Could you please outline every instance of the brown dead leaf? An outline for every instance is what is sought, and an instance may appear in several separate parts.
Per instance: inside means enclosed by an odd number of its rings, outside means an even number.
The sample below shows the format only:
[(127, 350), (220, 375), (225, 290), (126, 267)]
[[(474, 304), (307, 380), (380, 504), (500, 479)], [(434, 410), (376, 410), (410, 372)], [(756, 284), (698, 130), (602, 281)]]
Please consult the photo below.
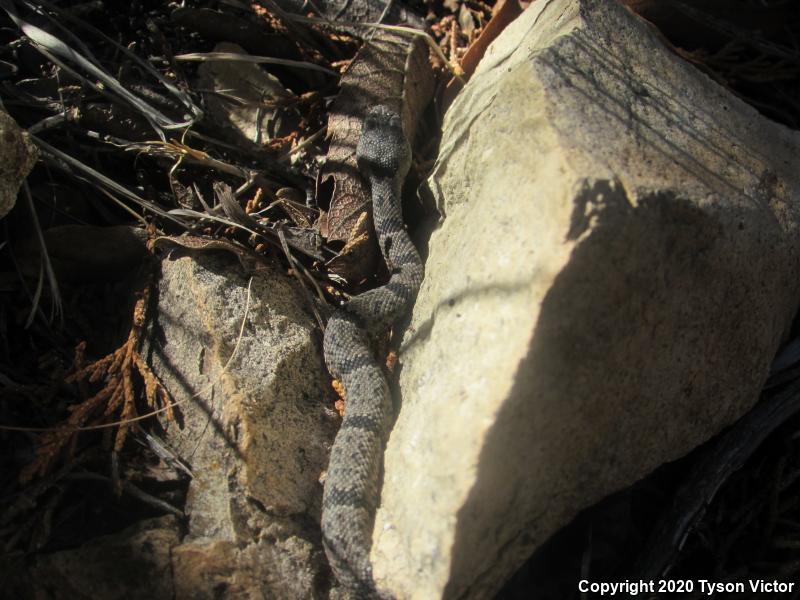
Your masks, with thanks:
[(304, 204), (302, 196), (295, 188), (281, 188), (276, 193), (276, 198), (275, 203), (286, 213), (296, 226), (303, 228), (311, 228), (319, 212), (314, 209), (310, 208)]
[(371, 232), (372, 227), (368, 212), (364, 211), (359, 217), (345, 245), (337, 255), (327, 263), (329, 272), (343, 278), (348, 279), (348, 275), (358, 272), (360, 267), (373, 259), (374, 246), (371, 242), (372, 238)]
[[(326, 220), (328, 239), (349, 243), (353, 235), (360, 236), (363, 230), (355, 227), (364, 211), (371, 215), (370, 191), (358, 172), (355, 151), (361, 131), (362, 119), (370, 107), (380, 104), (386, 105), (402, 114), (406, 135), (413, 140), (419, 116), (431, 97), (433, 86), (433, 73), (428, 56), (428, 48), (420, 38), (381, 31), (361, 48), (341, 80), (341, 91), (331, 108), (328, 129), (331, 140), (325, 168), (322, 173), (322, 181), (333, 180), (333, 192)], [(374, 271), (377, 258), (377, 247), (372, 241), (363, 247), (369, 251), (359, 263), (348, 263), (348, 270), (339, 274), (349, 281), (361, 280)], [(370, 239), (373, 235), (371, 224), (365, 230)]]
[[(494, 8), (492, 17), (478, 37), (470, 46), (460, 63), (464, 76), (464, 80), (469, 79), (489, 46), (506, 27), (522, 13), (523, 7), (518, 0), (499, 0)], [(448, 83), (441, 96), (441, 104), (444, 111), (451, 104), (456, 95), (463, 88), (463, 83), (456, 78), (452, 78)]]
[[(340, 0), (315, 0), (313, 7), (326, 17), (339, 23), (336, 28), (363, 35), (365, 28), (357, 26), (342, 25), (342, 23), (380, 23), (405, 26), (420, 29), (425, 27), (424, 19), (404, 6), (405, 3), (392, 0), (348, 0), (344, 3)], [(280, 5), (286, 10), (300, 14), (305, 14), (309, 5), (305, 0), (281, 0)]]
[(233, 254), (239, 261), (244, 271), (249, 273), (258, 271), (264, 260), (261, 256), (236, 242), (223, 238), (206, 238), (184, 234), (179, 236), (159, 236), (151, 242), (152, 248), (173, 249), (181, 249), (187, 252), (201, 253), (211, 251), (223, 251)]
[[(282, 110), (281, 106), (294, 101), (296, 97), (282, 85), (279, 79), (254, 62), (227, 60), (209, 60), (200, 63), (197, 72), (197, 87), (207, 91), (203, 94), (206, 117), (218, 125), (226, 140), (246, 148), (257, 148), (286, 136), (298, 127), (291, 117), (291, 111)], [(213, 48), (213, 52), (225, 55), (246, 57), (247, 53), (240, 45), (223, 41)]]

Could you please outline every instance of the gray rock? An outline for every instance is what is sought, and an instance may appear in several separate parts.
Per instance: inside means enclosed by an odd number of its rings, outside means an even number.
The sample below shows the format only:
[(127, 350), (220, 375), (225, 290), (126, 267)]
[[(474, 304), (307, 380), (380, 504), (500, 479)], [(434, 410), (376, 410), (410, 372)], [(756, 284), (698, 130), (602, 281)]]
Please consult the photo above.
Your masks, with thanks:
[(22, 183), (36, 161), (38, 154), (28, 136), (4, 110), (0, 107), (0, 218), (4, 217), (15, 205), (18, 191)]
[(34, 564), (26, 569), (20, 568), (15, 575), (25, 574), (24, 579), (16, 582), (14, 573), (5, 573), (3, 595), (9, 598), (29, 598), (55, 600), (111, 600), (121, 598), (136, 600), (165, 600), (174, 597), (173, 581), (170, 554), (180, 540), (179, 524), (173, 515), (142, 521), (116, 534), (97, 538), (79, 547), (34, 558)]
[[(253, 276), (250, 303), (246, 309), (248, 278), (239, 274), (236, 262), (209, 253), (163, 261), (158, 302), (158, 341), (152, 344), (153, 369), (180, 402), (180, 428), (170, 423), (166, 440), (194, 472), (185, 509), (189, 515), (189, 534), (173, 554), (177, 598), (230, 597), (316, 597), (323, 593), (319, 588), (328, 582), (318, 526), (322, 487), (318, 479), (326, 467), (329, 447), (335, 433), (338, 416), (324, 403), (331, 395), (319, 345), (317, 328), (292, 280), (276, 268), (266, 266)], [(241, 339), (237, 340), (245, 313), (247, 318)]]
[(384, 487), (374, 532), (373, 560), (378, 583), (401, 598), (489, 598), (522, 561), (581, 509), (640, 478), (660, 464), (679, 458), (752, 407), (798, 306), (800, 287), (800, 173), (797, 169), (800, 135), (766, 119), (664, 47), (650, 29), (627, 10), (608, 0), (545, 0), (535, 3), (492, 44), (474, 76), (447, 113), (440, 155), (429, 183), (445, 221), (431, 239), (425, 279), (404, 344), (400, 380), (403, 405), (386, 450)]
[(325, 596), (318, 590), (322, 569), (316, 545), (296, 535), (288, 535), (282, 531), (280, 539), (270, 538), (276, 531), (270, 531), (258, 542), (247, 544), (238, 544), (231, 541), (191, 542), (177, 546), (172, 557), (176, 600), (217, 600), (221, 598), (320, 598)]

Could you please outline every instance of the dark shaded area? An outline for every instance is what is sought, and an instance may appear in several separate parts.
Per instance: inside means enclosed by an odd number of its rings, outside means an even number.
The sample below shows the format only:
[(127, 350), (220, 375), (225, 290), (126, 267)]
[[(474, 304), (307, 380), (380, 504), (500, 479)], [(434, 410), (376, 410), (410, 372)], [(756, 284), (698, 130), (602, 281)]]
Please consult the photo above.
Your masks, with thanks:
[(800, 4), (794, 0), (622, 0), (626, 5), (653, 24), (682, 56), (767, 116), (792, 128), (800, 127), (800, 52), (797, 45), (800, 40)]
[[(147, 223), (171, 235), (186, 230), (174, 219), (158, 217), (117, 190), (45, 151), (28, 178), (31, 202), (23, 189), (15, 207), (0, 223), (0, 425), (24, 428), (20, 431), (0, 430), (0, 575), (30, 566), (42, 554), (76, 547), (99, 536), (113, 534), (142, 519), (182, 508), (188, 483), (185, 473), (157, 455), (154, 443), (135, 425), (121, 450), (114, 450), (116, 429), (81, 432), (59, 451), (51, 471), (31, 481), (19, 481), (18, 474), (35, 460), (43, 438), (40, 429), (55, 428), (104, 386), (104, 381), (64, 382), (74, 366), (76, 346), (84, 342), (86, 363), (99, 359), (123, 345), (131, 330), (134, 305), (142, 290), (151, 285), (152, 266), (145, 247)], [(226, 143), (218, 124), (202, 119), (190, 131), (200, 137), (181, 138), (182, 130), (169, 131), (162, 141), (146, 117), (97, 84), (98, 78), (81, 79), (75, 62), (42, 54), (4, 11), (0, 10), (0, 71), (0, 101), (16, 121), (46, 143), (162, 211), (178, 209), (204, 210), (203, 202), (214, 205), (213, 183), (223, 180), (238, 188), (242, 178), (154, 151), (159, 145), (184, 143), (225, 164), (257, 171), (256, 184), (268, 179), (297, 192), (263, 213), (287, 227), (287, 240), (303, 218), (316, 218), (318, 211), (305, 205), (307, 190), (313, 190), (316, 164), (275, 160), (288, 149), (279, 141), (260, 149)], [(116, 78), (125, 88), (165, 116), (178, 122), (191, 117), (185, 97), (202, 106), (202, 95), (192, 87), (199, 63), (174, 60), (177, 54), (211, 51), (217, 41), (234, 41), (253, 53), (306, 62), (312, 47), (329, 48), (313, 57), (323, 66), (352, 56), (356, 45), (349, 39), (327, 47), (316, 33), (303, 45), (254, 10), (227, 5), (210, 8), (207, 3), (170, 3), (136, 0), (126, 3), (91, 2), (15, 3), (16, 14), (28, 24), (53, 34)], [(322, 128), (325, 117), (322, 95), (336, 92), (336, 78), (314, 71), (269, 64), (262, 67), (296, 94), (296, 102), (278, 108), (274, 137), (290, 135), (299, 122), (310, 130)], [(119, 412), (98, 410), (85, 421), (88, 426), (119, 419)], [(39, 231), (45, 241), (58, 288), (52, 288), (40, 248)], [(219, 235), (227, 231), (224, 225), (197, 227), (197, 234)], [(227, 232), (230, 239), (247, 245), (247, 234)], [(136, 395), (143, 391), (142, 379), (132, 374)], [(147, 423), (147, 431), (157, 439), (159, 424)], [(275, 245), (252, 250), (274, 256)], [(156, 69), (152, 72), (131, 57), (136, 56)], [(142, 398), (138, 413), (150, 410)], [(311, 148), (324, 149), (324, 138)]]
[[(729, 598), (797, 598), (798, 594), (753, 593), (749, 580), (796, 582), (800, 576), (800, 549), (797, 544), (800, 518), (800, 442), (798, 436), (800, 417), (794, 416), (781, 425), (758, 449), (745, 464), (729, 478), (690, 533), (669, 571), (660, 578), (667, 580), (693, 580), (694, 590), (677, 596), (665, 592), (642, 596), (662, 598), (693, 598), (710, 597), (702, 591), (698, 582), (703, 579), (713, 582), (744, 583), (745, 592), (715, 596)], [(681, 460), (662, 466), (643, 480), (584, 511), (540, 548), (496, 597), (511, 600), (526, 598), (537, 600), (595, 598), (597, 594), (580, 595), (578, 581), (609, 582), (637, 581), (643, 576), (636, 568), (645, 553), (653, 549), (648, 547), (653, 526), (675, 500), (675, 493), (695, 465), (715, 449), (728, 429)], [(769, 393), (761, 400), (768, 403), (775, 393)], [(647, 575), (645, 581), (659, 581)]]

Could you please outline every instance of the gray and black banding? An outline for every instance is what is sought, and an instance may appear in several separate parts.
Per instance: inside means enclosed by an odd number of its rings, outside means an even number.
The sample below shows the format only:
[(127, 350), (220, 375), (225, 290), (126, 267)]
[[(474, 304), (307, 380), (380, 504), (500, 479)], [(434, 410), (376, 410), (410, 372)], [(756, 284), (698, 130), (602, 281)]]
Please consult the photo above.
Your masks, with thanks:
[(422, 262), (403, 225), (400, 197), (401, 187), (410, 166), (411, 150), (403, 131), (399, 114), (380, 106), (370, 110), (365, 120), (356, 153), (359, 170), (370, 183), (373, 206), (373, 220), (379, 245), (391, 274), (387, 284), (354, 297), (331, 316), (326, 328), (323, 345), (326, 363), (331, 374), (342, 382), (347, 395), (347, 404), (342, 424), (332, 447), (323, 495), (322, 528), (325, 551), (335, 575), (340, 583), (359, 598), (380, 598), (376, 589), (369, 560), (375, 512), (379, 501), (379, 482), (384, 446), (391, 426), (392, 404), (388, 383), (368, 340), (385, 331), (408, 311), (420, 287), (423, 276)]

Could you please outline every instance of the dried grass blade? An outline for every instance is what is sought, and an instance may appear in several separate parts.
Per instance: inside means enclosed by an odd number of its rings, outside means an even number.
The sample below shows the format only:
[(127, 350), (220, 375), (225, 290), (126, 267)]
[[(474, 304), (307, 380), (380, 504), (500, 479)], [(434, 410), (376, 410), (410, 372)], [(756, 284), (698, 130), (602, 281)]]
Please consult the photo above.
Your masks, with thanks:
[[(71, 14), (44, 0), (38, 0), (38, 3), (67, 21), (74, 23), (106, 41), (156, 79), (188, 109), (196, 120), (200, 120), (203, 115), (203, 110), (193, 102), (190, 95), (173, 84), (169, 79), (165, 77), (147, 61), (143, 59), (126, 47), (85, 21)], [(36, 6), (29, 2), (27, 5), (32, 8)]]
[(436, 42), (427, 32), (409, 27), (394, 25), (389, 25), (378, 23), (365, 23), (338, 21), (331, 21), (331, 20), (292, 14), (288, 14), (287, 18), (293, 21), (310, 24), (325, 25), (333, 28), (342, 27), (363, 27), (367, 29), (381, 29), (407, 35), (422, 37), (442, 62), (450, 71), (453, 77), (457, 79), (462, 83), (466, 83), (461, 76), (458, 69), (449, 62)]
[[(45, 142), (39, 138), (31, 136), (32, 141), (43, 151), (64, 162), (69, 166), (78, 170), (99, 184), (125, 197), (138, 204), (144, 208), (164, 218), (168, 219), (185, 228), (186, 224), (155, 204), (137, 195), (121, 185), (99, 172), (71, 156)], [(126, 206), (122, 203), (117, 201), (122, 207)]]
[(36, 312), (42, 291), (44, 275), (46, 274), (52, 297), (50, 321), (61, 321), (63, 317), (63, 305), (58, 284), (49, 254), (41, 228), (27, 181), (23, 181), (24, 195), (26, 199), (39, 246), (41, 251), (40, 275), (31, 311), (26, 321), (25, 328), (29, 327), (32, 323)]
[(184, 54), (174, 56), (174, 59), (180, 61), (220, 61), (243, 62), (262, 64), (272, 64), (303, 69), (318, 71), (336, 77), (340, 76), (337, 72), (310, 62), (251, 55), (227, 52), (210, 52), (202, 53), (197, 52)]
[(170, 215), (175, 215), (187, 217), (200, 220), (209, 220), (218, 222), (228, 226), (234, 227), (255, 235), (262, 237), (265, 237), (264, 232), (260, 232), (256, 231), (227, 218), (218, 216), (216, 215), (203, 213), (189, 209), (175, 209), (170, 211), (169, 210)]
[(75, 63), (92, 76), (98, 79), (106, 86), (143, 115), (156, 126), (156, 130), (163, 136), (159, 128), (168, 129), (185, 128), (192, 124), (193, 120), (177, 123), (125, 88), (119, 81), (59, 39), (53, 35), (26, 21), (17, 15), (10, 0), (0, 0), (0, 5), (20, 29), (31, 41), (37, 49), (43, 48), (56, 55)]

